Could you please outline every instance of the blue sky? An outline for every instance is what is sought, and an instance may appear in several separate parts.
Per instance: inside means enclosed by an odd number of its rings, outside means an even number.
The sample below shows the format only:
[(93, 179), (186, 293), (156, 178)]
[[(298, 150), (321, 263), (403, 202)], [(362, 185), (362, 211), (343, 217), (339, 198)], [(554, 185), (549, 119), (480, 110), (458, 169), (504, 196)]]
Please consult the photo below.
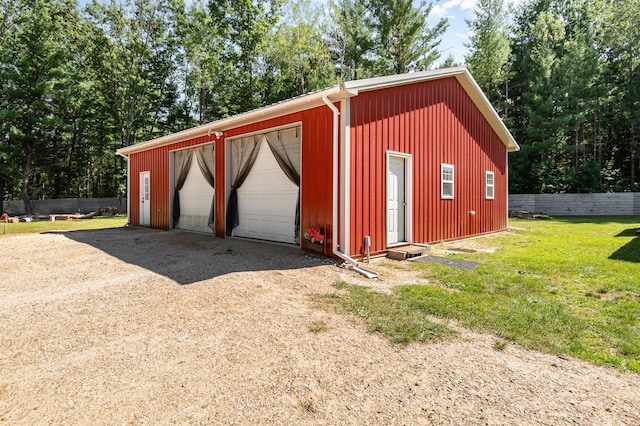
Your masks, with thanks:
[[(430, 0), (434, 3), (428, 21), (432, 26), (436, 23), (443, 17), (448, 18), (449, 26), (442, 38), (440, 46), (441, 56), (438, 63), (444, 61), (451, 53), (457, 63), (464, 63), (464, 57), (468, 50), (463, 44), (469, 43), (470, 30), (466, 24), (464, 19), (472, 19), (474, 10), (477, 0)], [(329, 0), (312, 0), (312, 2), (320, 5), (324, 8), (326, 13), (328, 13), (328, 8)], [(513, 5), (522, 3), (527, 0), (505, 0), (505, 3)], [(80, 7), (83, 7), (92, 0), (79, 0)], [(195, 1), (193, 0), (186, 0), (187, 5)], [(109, 0), (98, 0), (105, 3)]]
[[(473, 19), (476, 0), (442, 0), (440, 1), (433, 1), (433, 7), (429, 17), (429, 21), (432, 25), (439, 21), (440, 18), (444, 17), (448, 18), (449, 26), (440, 43), (441, 58), (439, 62), (447, 58), (449, 54), (453, 55), (457, 63), (464, 63), (464, 57), (469, 51), (463, 44), (469, 43), (470, 30), (466, 24), (465, 19)], [(505, 4), (516, 5), (523, 3), (525, 0), (505, 0)]]
[(436, 23), (443, 17), (448, 18), (449, 26), (443, 37), (440, 45), (441, 57), (441, 61), (451, 54), (454, 56), (456, 62), (464, 63), (464, 56), (468, 50), (464, 44), (469, 42), (469, 29), (465, 22), (465, 19), (472, 19), (476, 0), (449, 0), (447, 1), (434, 2), (432, 10), (429, 16), (429, 21), (432, 25)]

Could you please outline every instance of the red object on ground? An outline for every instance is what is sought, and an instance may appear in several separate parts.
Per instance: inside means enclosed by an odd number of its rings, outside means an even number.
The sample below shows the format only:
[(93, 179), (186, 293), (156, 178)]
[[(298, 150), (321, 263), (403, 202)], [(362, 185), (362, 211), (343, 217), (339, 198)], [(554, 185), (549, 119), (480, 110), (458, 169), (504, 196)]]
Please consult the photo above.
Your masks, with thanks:
[(321, 234), (321, 229), (317, 226), (313, 226), (305, 230), (304, 235), (305, 239), (306, 239), (310, 240), (312, 244), (313, 243), (323, 244), (324, 240), (324, 235)]

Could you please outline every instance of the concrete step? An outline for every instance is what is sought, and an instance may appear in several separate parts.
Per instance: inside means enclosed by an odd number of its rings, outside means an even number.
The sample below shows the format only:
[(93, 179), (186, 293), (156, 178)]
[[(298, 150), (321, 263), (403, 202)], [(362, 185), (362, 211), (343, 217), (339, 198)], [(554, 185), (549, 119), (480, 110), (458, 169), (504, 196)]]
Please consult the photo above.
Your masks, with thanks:
[(416, 257), (422, 256), (425, 252), (429, 250), (429, 247), (410, 245), (411, 246), (406, 246), (394, 248), (389, 250), (387, 255), (390, 259), (397, 260), (403, 260)]

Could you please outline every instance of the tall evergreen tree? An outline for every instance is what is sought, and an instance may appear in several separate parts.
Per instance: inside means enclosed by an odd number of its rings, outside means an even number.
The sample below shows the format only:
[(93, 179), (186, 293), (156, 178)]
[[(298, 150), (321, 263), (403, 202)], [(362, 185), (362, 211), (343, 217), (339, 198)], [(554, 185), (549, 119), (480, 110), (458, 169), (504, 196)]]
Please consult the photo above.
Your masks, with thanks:
[(307, 0), (289, 2), (283, 10), (279, 24), (275, 27), (270, 40), (264, 47), (265, 56), (264, 61), (265, 68), (263, 74), (264, 84), (263, 100), (267, 104), (282, 100), (327, 87), (333, 83), (334, 70), (328, 45), (323, 35), (327, 32), (325, 26), (320, 17), (321, 11)]
[(264, 53), (261, 49), (264, 45), (264, 41), (272, 32), (274, 26), (277, 22), (281, 4), (278, 0), (211, 0), (209, 6), (213, 23), (219, 30), (223, 38), (220, 48), (224, 53), (223, 60), (226, 65), (225, 69), (228, 73), (228, 83), (226, 87), (231, 93), (220, 101), (227, 103), (223, 109), (230, 115), (250, 110), (262, 105), (259, 72), (260, 60)]
[(416, 8), (412, 0), (369, 0), (369, 7), (372, 15), (371, 19), (374, 39), (374, 49), (376, 60), (376, 73), (380, 75), (403, 73), (429, 69), (439, 57), (438, 47), (442, 36), (448, 25), (446, 18), (442, 18), (435, 26), (429, 27), (427, 20), (434, 4), (421, 1)]
[(68, 30), (67, 23), (77, 20), (74, 3), (51, 0), (25, 0), (18, 2), (15, 17), (11, 45), (7, 46), (4, 52), (10, 59), (9, 64), (4, 63), (2, 70), (3, 93), (6, 101), (6, 109), (3, 113), (8, 132), (9, 144), (20, 148), (21, 158), (20, 194), (27, 214), (32, 214), (31, 199), (36, 197), (45, 189), (43, 180), (47, 175), (50, 159), (55, 153), (50, 152), (53, 139), (57, 137), (56, 122), (58, 118), (53, 102), (59, 94), (61, 83), (65, 78), (65, 66), (69, 59)]
[(100, 90), (107, 99), (112, 111), (114, 131), (120, 140), (120, 146), (126, 146), (164, 134), (161, 123), (167, 112), (166, 100), (175, 98), (176, 60), (179, 50), (176, 25), (178, 21), (177, 16), (182, 13), (181, 4), (176, 0), (159, 0), (149, 1), (137, 0), (131, 6), (125, 7), (112, 1), (111, 5), (103, 5), (95, 1), (87, 10), (97, 30), (93, 32), (95, 49), (92, 55)]
[(331, 48), (334, 61), (340, 81), (353, 80), (373, 76), (373, 66), (372, 55), (374, 44), (373, 37), (369, 28), (372, 17), (366, 6), (366, 0), (341, 0), (330, 2), (334, 18), (334, 22), (330, 32)]
[(454, 67), (459, 67), (464, 65), (464, 64), (456, 62), (455, 57), (451, 54), (449, 54), (445, 60), (440, 64), (438, 68), (442, 69)]
[(225, 79), (231, 68), (230, 64), (226, 63), (224, 59), (224, 50), (219, 47), (223, 45), (223, 40), (219, 28), (215, 25), (207, 6), (197, 2), (192, 4), (184, 18), (184, 22), (179, 26), (181, 30), (180, 37), (183, 50), (182, 77), (184, 88), (183, 110), (185, 115), (195, 114), (196, 119), (198, 124), (203, 124), (216, 118), (228, 115), (220, 98), (220, 94), (224, 93)]
[(11, 130), (9, 108), (11, 100), (8, 91), (10, 83), (8, 69), (13, 59), (12, 50), (16, 42), (15, 38), (17, 31), (15, 19), (18, 12), (18, 4), (11, 0), (2, 0), (0, 3), (1, 14), (0, 15), (0, 62), (1, 66), (0, 71), (0, 188), (0, 212), (4, 212), (3, 201), (10, 188), (14, 185), (16, 173), (15, 159), (19, 154), (11, 137)]
[[(479, 0), (474, 13), (474, 19), (465, 21), (472, 32), (470, 43), (466, 45), (469, 49), (469, 53), (465, 58), (466, 65), (488, 98), (494, 106), (501, 106), (505, 101), (501, 94), (506, 92), (505, 88), (508, 74), (507, 64), (510, 53), (510, 48), (508, 38), (507, 24), (508, 18), (505, 5), (503, 0)], [(503, 116), (506, 116), (504, 105), (501, 109)]]
[(633, 183), (633, 173), (631, 126), (623, 117), (626, 110), (621, 100), (630, 92), (619, 77), (626, 75), (617, 68), (620, 62), (608, 34), (619, 33), (613, 28), (620, 28), (612, 17), (617, 6), (606, 1), (566, 0), (539, 0), (526, 4), (516, 15), (510, 61), (509, 100), (513, 105), (508, 122), (514, 135), (521, 143), (522, 151), (513, 157), (510, 183), (512, 192), (574, 191), (579, 192), (629, 189), (633, 186), (622, 182), (625, 175)]
[(638, 169), (638, 143), (640, 128), (640, 55), (638, 55), (638, 46), (640, 46), (640, 0), (630, 0), (623, 2), (615, 2), (607, 3), (608, 7), (604, 35), (606, 42), (605, 59), (606, 79), (611, 82), (610, 92), (613, 99), (611, 107), (615, 113), (613, 120), (620, 140), (625, 142), (619, 148), (619, 157), (616, 162), (628, 172), (627, 188), (632, 191), (637, 191)]

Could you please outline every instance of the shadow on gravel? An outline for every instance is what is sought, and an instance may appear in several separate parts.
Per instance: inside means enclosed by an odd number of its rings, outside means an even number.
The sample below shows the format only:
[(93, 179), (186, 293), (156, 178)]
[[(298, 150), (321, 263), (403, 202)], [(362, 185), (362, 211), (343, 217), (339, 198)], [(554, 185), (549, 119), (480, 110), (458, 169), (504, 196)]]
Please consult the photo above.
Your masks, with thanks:
[(169, 278), (183, 285), (189, 284), (235, 272), (281, 270), (292, 270), (332, 263), (331, 259), (310, 256), (300, 250), (295, 246), (291, 246), (231, 238), (224, 239), (204, 234), (176, 230), (166, 231), (134, 227), (112, 229), (54, 232), (70, 239), (96, 248), (127, 263), (136, 265)]

